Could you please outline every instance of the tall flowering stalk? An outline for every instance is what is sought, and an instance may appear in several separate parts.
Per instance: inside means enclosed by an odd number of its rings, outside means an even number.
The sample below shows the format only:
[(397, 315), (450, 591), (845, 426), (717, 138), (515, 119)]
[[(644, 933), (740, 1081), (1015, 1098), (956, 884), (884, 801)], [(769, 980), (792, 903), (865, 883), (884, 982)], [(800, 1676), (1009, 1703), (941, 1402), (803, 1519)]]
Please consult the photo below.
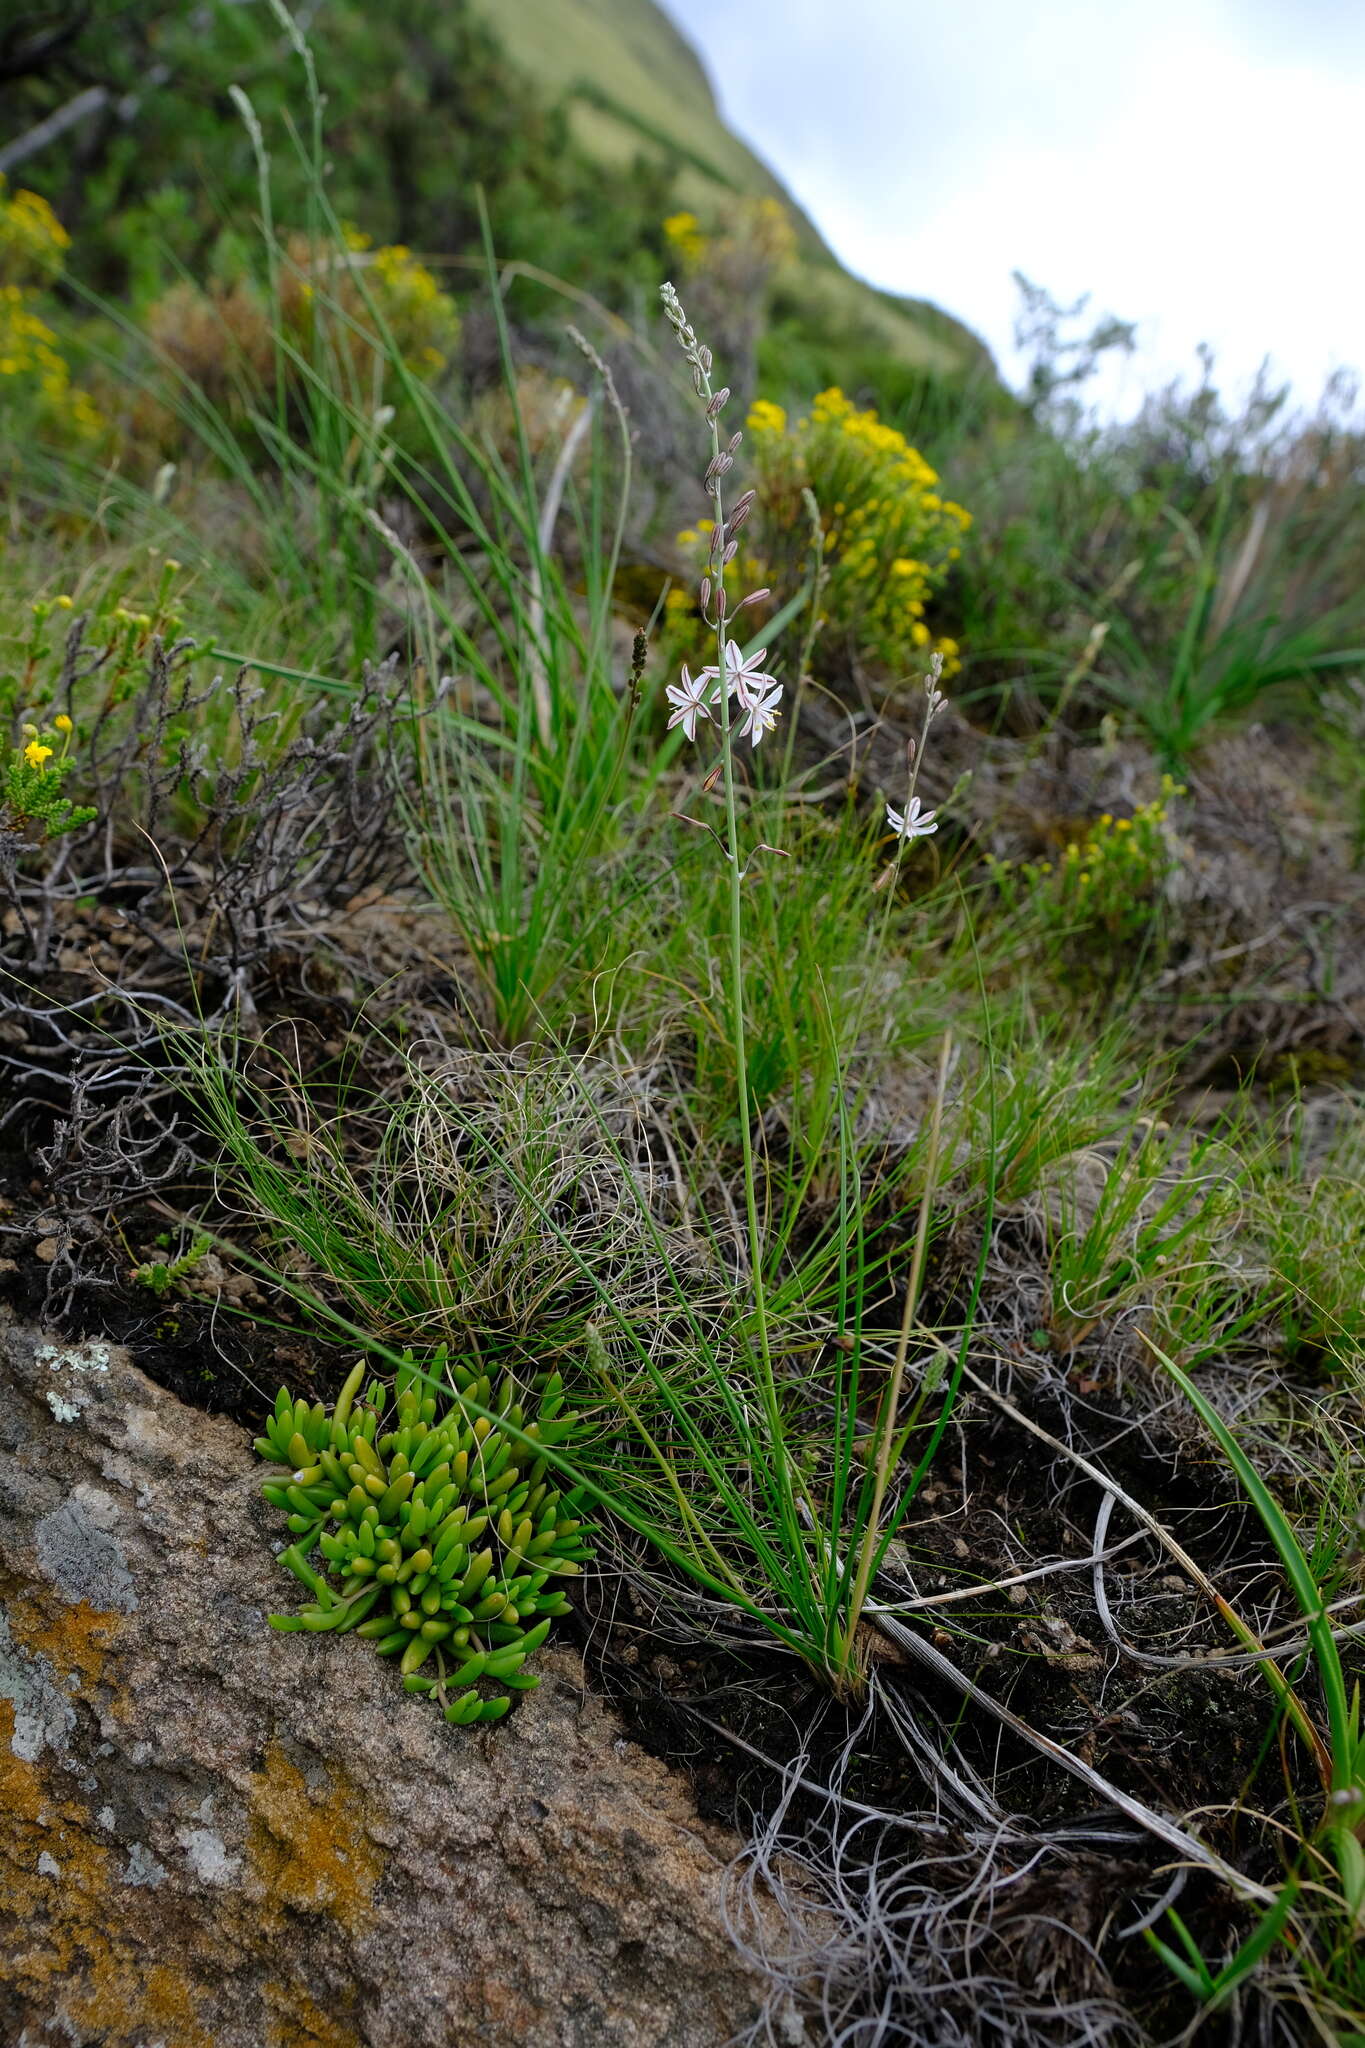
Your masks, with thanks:
[[(738, 431), (723, 441), (721, 420), (730, 392), (712, 387), (712, 352), (697, 339), (672, 284), (662, 287), (663, 308), (689, 367), (710, 435), (711, 453), (702, 481), (712, 510), (709, 556), (699, 591), (701, 612), (715, 635), (716, 660), (693, 675), (685, 663), (665, 692), (672, 710), (668, 723), (695, 742), (712, 722), (718, 729), (721, 758), (702, 783), (706, 794), (721, 786), (724, 800), (724, 835), (700, 819), (687, 820), (710, 832), (725, 860), (729, 889), (731, 1015), (759, 1387), (786, 1553), (801, 1573), (804, 1600), (821, 1615), (823, 1668), (842, 1686), (859, 1682), (858, 1627), (875, 1570), (896, 1517), (885, 1514), (887, 1492), (908, 1432), (898, 1425), (898, 1412), (925, 1259), (941, 1105), (952, 1045), (945, 1040), (924, 1189), (897, 1353), (874, 1435), (873, 1467), (860, 1489), (851, 1529), (838, 1517), (826, 1527), (789, 1450), (774, 1368), (752, 1133), (746, 1028), (742, 883), (755, 854), (781, 851), (757, 842), (745, 860), (740, 846), (736, 746), (745, 740), (755, 750), (779, 718), (783, 685), (762, 666), (768, 655), (761, 645), (746, 654), (734, 634), (734, 622), (745, 609), (769, 597), (768, 590), (752, 591), (731, 606), (726, 577), (739, 552), (737, 538), (756, 500), (753, 490), (741, 495), (727, 515), (725, 482), (743, 438)], [(937, 820), (915, 791), (931, 724), (942, 706), (942, 656), (933, 656), (926, 679), (922, 732), (908, 743), (908, 785), (902, 807), (887, 803), (885, 820), (896, 841), (894, 855), (874, 888), (886, 888), (897, 879), (907, 847), (937, 830)], [(884, 942), (890, 910), (890, 897), (882, 921)]]
[(734, 746), (738, 737), (747, 737), (752, 751), (777, 721), (783, 686), (762, 670), (763, 648), (746, 658), (730, 631), (730, 620), (769, 595), (767, 590), (752, 591), (731, 612), (725, 576), (738, 550), (737, 536), (756, 502), (754, 491), (743, 493), (726, 516), (724, 482), (743, 438), (737, 430), (722, 447), (720, 421), (731, 392), (712, 387), (712, 352), (698, 340), (671, 282), (661, 288), (662, 307), (688, 364), (710, 433), (711, 454), (702, 482), (712, 507), (711, 556), (699, 590), (702, 615), (715, 632), (717, 660), (694, 678), (684, 663), (678, 683), (665, 692), (674, 709), (669, 721), (695, 740), (698, 724), (714, 720), (719, 725), (725, 817), (724, 839), (719, 839), (729, 880), (731, 1007), (750, 1270), (762, 1400), (779, 1469), (780, 1507), (787, 1534), (800, 1538), (791, 1460), (787, 1455), (772, 1359), (751, 1123), (744, 990), (742, 884), (747, 868), (741, 859)]

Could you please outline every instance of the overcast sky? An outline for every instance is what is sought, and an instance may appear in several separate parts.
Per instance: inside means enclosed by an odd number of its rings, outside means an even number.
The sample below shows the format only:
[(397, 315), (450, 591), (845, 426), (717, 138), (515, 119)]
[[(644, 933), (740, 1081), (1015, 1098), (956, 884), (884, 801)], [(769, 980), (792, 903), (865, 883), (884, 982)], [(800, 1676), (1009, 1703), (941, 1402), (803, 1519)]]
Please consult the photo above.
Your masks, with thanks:
[(1011, 345), (1017, 268), (1062, 300), (1092, 293), (1092, 310), (1139, 322), (1140, 355), (1104, 393), (1107, 407), (1128, 412), (1144, 388), (1194, 371), (1197, 344), (1212, 344), (1225, 388), (1244, 389), (1264, 355), (1308, 404), (1334, 368), (1365, 369), (1365, 0), (1017, 0), (664, 0), (704, 57), (731, 125), (776, 169), (849, 268), (890, 289), (933, 300), (977, 329), (1015, 380), (1021, 367)]

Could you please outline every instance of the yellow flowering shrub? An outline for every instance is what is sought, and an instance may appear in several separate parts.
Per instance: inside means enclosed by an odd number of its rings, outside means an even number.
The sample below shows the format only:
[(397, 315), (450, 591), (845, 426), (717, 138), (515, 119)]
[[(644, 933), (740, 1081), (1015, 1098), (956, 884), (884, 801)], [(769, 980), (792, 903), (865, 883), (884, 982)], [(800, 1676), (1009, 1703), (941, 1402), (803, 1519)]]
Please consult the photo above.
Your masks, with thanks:
[(764, 281), (774, 268), (789, 258), (796, 249), (796, 236), (787, 211), (778, 199), (770, 196), (733, 201), (727, 208), (724, 231), (707, 234), (695, 212), (680, 211), (663, 220), (662, 227), (666, 243), (682, 270), (714, 272), (728, 282), (739, 272), (752, 272)]
[[(407, 367), (422, 377), (434, 375), (446, 367), (458, 340), (460, 324), (454, 300), (442, 291), (433, 273), (404, 245), (385, 245), (360, 261), (373, 303)], [(360, 288), (346, 279), (338, 295), (334, 279), (328, 285), (345, 303), (353, 296), (358, 303), (361, 299)], [(352, 232), (347, 238), (359, 257), (368, 247), (367, 239)]]
[(1147, 937), (1160, 910), (1162, 885), (1177, 865), (1168, 825), (1168, 804), (1185, 792), (1169, 775), (1163, 777), (1159, 795), (1124, 818), (1104, 812), (1082, 836), (1067, 839), (1056, 859), (1015, 863), (988, 857), (988, 865), (1001, 902), (1010, 911), (1026, 906), (1048, 932), (1057, 938), (1118, 946)]
[(71, 239), (44, 199), (23, 189), (10, 194), (0, 175), (0, 417), (15, 440), (25, 425), (49, 440), (87, 442), (101, 433), (105, 421), (90, 396), (76, 385), (56, 334), (37, 310), (38, 290), (59, 275)]
[[(924, 615), (959, 551), (971, 515), (940, 492), (938, 475), (900, 432), (835, 388), (819, 393), (806, 415), (791, 421), (782, 407), (761, 398), (748, 413), (747, 434), (759, 504), (745, 534), (735, 583), (741, 587), (768, 586), (781, 601), (809, 577), (813, 526), (806, 493), (814, 496), (822, 533), (824, 576), (820, 608), (825, 639), (842, 641), (849, 652), (893, 670), (916, 672), (927, 652), (941, 652), (946, 676), (960, 666), (956, 641), (934, 636)], [(682, 535), (679, 544), (704, 552), (707, 544)]]
[(706, 248), (706, 239), (697, 216), (690, 211), (680, 211), (664, 220), (662, 226), (664, 235), (670, 249), (684, 267), (692, 267), (701, 260)]
[(70, 750), (75, 730), (71, 717), (61, 713), (45, 728), (26, 722), (4, 763), (0, 810), (0, 826), (7, 835), (37, 844), (63, 835), (93, 820), (96, 815), (94, 808), (77, 806), (63, 792), (63, 785), (78, 765)]
[[(0, 619), (0, 722), (12, 732), (22, 731), (27, 742), (56, 746), (61, 759), (66, 757), (72, 724), (64, 712), (51, 716), (72, 614), (79, 611), (86, 621), (85, 645), (103, 652), (98, 671), (100, 700), (105, 709), (124, 700), (145, 674), (147, 654), (154, 635), (166, 643), (176, 640), (185, 623), (181, 588), (185, 573), (180, 562), (151, 549), (148, 567), (155, 579), (140, 597), (129, 573), (118, 575), (78, 601), (67, 592), (31, 601), (24, 624), (8, 632)], [(49, 731), (33, 729), (50, 725), (61, 738), (58, 746)], [(49, 765), (29, 759), (29, 767)]]
[[(300, 392), (305, 374), (292, 368), (290, 357), (310, 361), (320, 326), (326, 324), (326, 350), (345, 359), (368, 400), (385, 398), (390, 345), (416, 378), (431, 379), (445, 367), (458, 340), (460, 324), (455, 303), (409, 249), (398, 244), (370, 250), (366, 236), (348, 229), (345, 250), (313, 252), (303, 236), (289, 238), (279, 274), (279, 322), (285, 372)], [(204, 287), (179, 281), (148, 309), (145, 326), (159, 353), (229, 419), (243, 418), (276, 375), (277, 349), (268, 296), (252, 279), (239, 276)], [(134, 423), (134, 433), (169, 446), (178, 438), (176, 421), (167, 407), (144, 407)]]
[(0, 285), (16, 285), (26, 288), (50, 282), (60, 274), (72, 239), (43, 197), (22, 188), (10, 194), (4, 174), (0, 174)]

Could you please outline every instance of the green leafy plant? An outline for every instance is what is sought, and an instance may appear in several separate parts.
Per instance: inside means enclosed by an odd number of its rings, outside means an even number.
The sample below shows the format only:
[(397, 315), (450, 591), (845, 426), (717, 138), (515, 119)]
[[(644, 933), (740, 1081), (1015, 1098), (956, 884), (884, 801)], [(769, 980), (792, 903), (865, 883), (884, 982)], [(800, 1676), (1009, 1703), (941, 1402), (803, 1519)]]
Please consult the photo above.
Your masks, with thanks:
[[(1304, 1841), (1308, 1872), (1288, 1879), (1279, 1896), (1232, 1959), (1216, 1972), (1210, 1969), (1184, 1923), (1170, 1914), (1183, 1955), (1147, 1929), (1147, 1941), (1188, 1988), (1208, 2002), (1219, 2003), (1245, 1981), (1288, 1928), (1302, 1889), (1305, 1915), (1326, 1928), (1326, 1957), (1300, 1953), (1300, 1968), (1332, 1992), (1344, 1991), (1359, 2014), (1362, 1983), (1357, 1953), (1361, 1917), (1365, 1909), (1365, 1743), (1361, 1731), (1359, 1686), (1349, 1686), (1322, 1587), (1285, 1511), (1211, 1401), (1150, 1338), (1147, 1346), (1198, 1414), (1249, 1498), (1278, 1556), (1307, 1635), (1326, 1710), (1326, 1731), (1322, 1732), (1278, 1666), (1264, 1654), (1260, 1665), (1288, 1719), (1310, 1749), (1322, 1783), (1324, 1802), (1320, 1822)], [(1224, 1601), (1218, 1606), (1246, 1647), (1259, 1651), (1257, 1640)]]
[(135, 1283), (146, 1288), (159, 1299), (164, 1299), (200, 1266), (213, 1247), (213, 1237), (207, 1233), (198, 1233), (185, 1251), (173, 1260), (144, 1262), (133, 1269), (132, 1278)]
[(41, 729), (30, 722), (23, 726), (19, 742), (11, 748), (3, 776), (3, 828), (16, 839), (33, 843), (58, 838), (92, 821), (97, 814), (95, 808), (76, 806), (63, 792), (63, 786), (78, 765), (70, 750), (74, 727), (70, 716), (60, 713), (49, 727)]
[(1185, 608), (1173, 646), (1155, 658), (1139, 622), (1119, 611), (1111, 616), (1104, 657), (1113, 695), (1135, 712), (1168, 769), (1179, 770), (1211, 726), (1230, 715), (1249, 712), (1271, 689), (1317, 680), (1362, 665), (1365, 648), (1341, 644), (1349, 636), (1359, 636), (1359, 617), (1352, 605), (1323, 603), (1288, 616), (1276, 593), (1273, 557), (1277, 549), (1269, 521), (1270, 485), (1239, 542), (1235, 519), (1237, 495), (1229, 478), (1220, 490), (1205, 531), (1173, 506), (1162, 508), (1189, 567)]
[[(1073, 1348), (1099, 1321), (1142, 1297), (1163, 1296), (1177, 1281), (1199, 1279), (1211, 1289), (1229, 1264), (1227, 1246), (1240, 1206), (1248, 1169), (1220, 1132), (1199, 1136), (1190, 1144), (1182, 1133), (1147, 1118), (1123, 1138), (1110, 1160), (1082, 1154), (1064, 1163), (1055, 1180), (1057, 1217), (1049, 1233), (1049, 1266), (1052, 1294), (1051, 1327), (1057, 1344)], [(1086, 1165), (1104, 1172), (1097, 1188), (1085, 1189)]]
[(573, 1432), (573, 1418), (562, 1416), (563, 1388), (558, 1374), (540, 1376), (529, 1423), (514, 1379), (505, 1376), (495, 1393), (488, 1378), (440, 1351), (428, 1375), (407, 1358), (394, 1377), (392, 1411), (383, 1382), (374, 1380), (357, 1406), (367, 1367), (363, 1360), (353, 1369), (330, 1412), (281, 1390), (256, 1450), (289, 1475), (262, 1483), (266, 1500), (286, 1513), (293, 1541), (279, 1559), (313, 1595), (313, 1604), (295, 1615), (270, 1617), (280, 1631), (359, 1632), (384, 1656), (397, 1656), (407, 1691), (434, 1696), (453, 1725), (496, 1721), (511, 1707), (510, 1690), (530, 1690), (538, 1681), (522, 1667), (569, 1605), (558, 1580), (578, 1573), (588, 1552), (570, 1495), (555, 1486), (546, 1454)]
[(987, 868), (1006, 913), (1021, 912), (1035, 921), (1066, 967), (1076, 968), (1098, 960), (1107, 974), (1122, 951), (1140, 940), (1147, 954), (1159, 939), (1163, 884), (1178, 865), (1169, 824), (1169, 804), (1186, 792), (1165, 774), (1158, 796), (1136, 807), (1128, 817), (1102, 813), (1081, 837), (1068, 837), (1057, 858), (1018, 862), (987, 856)]

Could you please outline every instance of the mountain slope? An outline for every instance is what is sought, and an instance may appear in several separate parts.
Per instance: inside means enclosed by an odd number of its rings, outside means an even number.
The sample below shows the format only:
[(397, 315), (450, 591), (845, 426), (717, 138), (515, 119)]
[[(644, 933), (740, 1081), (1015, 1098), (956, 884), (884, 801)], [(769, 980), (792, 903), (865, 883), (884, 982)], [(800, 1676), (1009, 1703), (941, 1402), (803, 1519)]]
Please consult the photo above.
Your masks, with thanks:
[(856, 328), (862, 339), (913, 366), (943, 375), (995, 373), (986, 346), (963, 325), (930, 304), (879, 291), (845, 271), (781, 181), (724, 123), (709, 78), (695, 50), (653, 0), (473, 0), (474, 11), (494, 30), (513, 64), (527, 76), (548, 103), (564, 106), (577, 141), (607, 169), (623, 173), (644, 153), (678, 161), (677, 192), (704, 220), (721, 218), (730, 194), (776, 197), (785, 205), (800, 245), (793, 292), (806, 297), (813, 314), (826, 328)]

